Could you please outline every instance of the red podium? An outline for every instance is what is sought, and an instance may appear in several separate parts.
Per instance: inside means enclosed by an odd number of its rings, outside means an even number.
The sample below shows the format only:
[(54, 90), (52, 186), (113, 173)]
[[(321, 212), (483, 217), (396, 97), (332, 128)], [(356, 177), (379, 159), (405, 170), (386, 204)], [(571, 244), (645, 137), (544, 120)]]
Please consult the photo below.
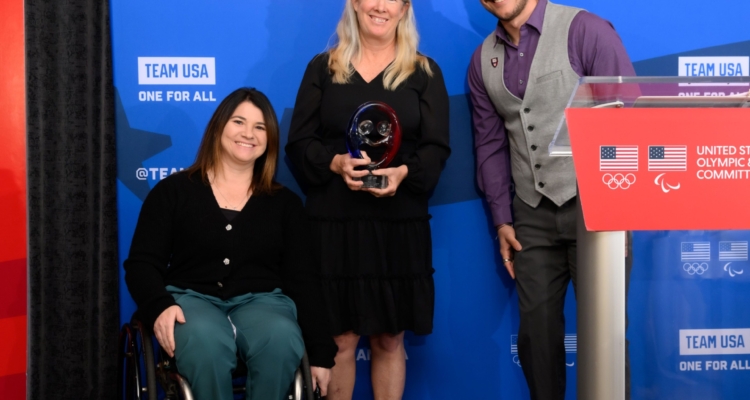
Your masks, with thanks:
[[(578, 246), (578, 398), (582, 400), (620, 400), (625, 398), (625, 334), (626, 298), (625, 283), (626, 230), (721, 230), (750, 228), (750, 97), (750, 78), (622, 77), (587, 77), (581, 79), (573, 94), (555, 138), (549, 147), (551, 156), (573, 156), (579, 191)], [(696, 93), (723, 93), (725, 96), (690, 96)]]

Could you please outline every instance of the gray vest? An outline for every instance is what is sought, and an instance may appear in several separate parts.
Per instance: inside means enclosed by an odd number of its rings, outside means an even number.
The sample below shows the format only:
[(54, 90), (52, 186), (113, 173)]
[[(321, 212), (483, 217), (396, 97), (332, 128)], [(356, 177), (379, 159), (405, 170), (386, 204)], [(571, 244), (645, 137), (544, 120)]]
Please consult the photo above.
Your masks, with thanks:
[(497, 38), (494, 32), (487, 37), (482, 46), (481, 59), (482, 77), (488, 94), (497, 112), (504, 120), (509, 139), (511, 168), (517, 196), (532, 207), (536, 207), (544, 195), (559, 206), (576, 196), (576, 179), (571, 157), (549, 157), (548, 147), (563, 116), (565, 108), (579, 77), (570, 64), (568, 53), (568, 33), (572, 21), (580, 9), (548, 3), (546, 10), (540, 39), (531, 67), (526, 90), (523, 100), (510, 93), (505, 86), (503, 78), (505, 47)]

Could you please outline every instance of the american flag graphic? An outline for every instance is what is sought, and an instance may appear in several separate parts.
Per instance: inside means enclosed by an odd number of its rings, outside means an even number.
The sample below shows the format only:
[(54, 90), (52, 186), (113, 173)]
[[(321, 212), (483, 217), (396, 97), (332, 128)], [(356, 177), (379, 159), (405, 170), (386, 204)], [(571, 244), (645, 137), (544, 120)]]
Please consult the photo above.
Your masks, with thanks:
[(576, 353), (577, 351), (577, 335), (575, 334), (566, 334), (564, 340), (564, 344), (566, 352), (567, 353)]
[(744, 261), (748, 260), (748, 242), (746, 241), (742, 242), (738, 241), (720, 241), (719, 244), (719, 261)]
[(686, 171), (687, 167), (687, 146), (649, 146), (648, 171)]
[(600, 171), (638, 171), (638, 146), (630, 145), (619, 145), (617, 146), (600, 146)]
[[(566, 353), (577, 353), (577, 334), (566, 334), (564, 340), (564, 344)], [(518, 335), (511, 335), (511, 354), (518, 354), (518, 349), (517, 345), (518, 339)]]
[(710, 261), (710, 242), (681, 242), (681, 261)]

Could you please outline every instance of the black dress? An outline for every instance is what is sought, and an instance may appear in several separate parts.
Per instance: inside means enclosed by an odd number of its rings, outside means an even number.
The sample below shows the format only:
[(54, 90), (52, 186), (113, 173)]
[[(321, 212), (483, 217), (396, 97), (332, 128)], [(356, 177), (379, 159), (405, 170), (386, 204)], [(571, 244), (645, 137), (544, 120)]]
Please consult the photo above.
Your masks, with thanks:
[[(334, 84), (327, 66), (328, 54), (322, 54), (315, 57), (308, 65), (297, 96), (286, 152), (296, 169), (297, 176), (307, 188), (306, 207), (313, 224), (313, 247), (321, 261), (323, 290), (331, 316), (333, 334), (337, 335), (351, 330), (360, 335), (387, 333), (393, 334), (406, 330), (419, 334), (431, 333), (434, 304), (434, 293), (431, 240), (428, 209), (428, 198), (450, 153), (449, 144), (448, 96), (439, 66), (431, 60), (432, 77), (419, 68), (393, 92), (383, 89), (383, 72), (368, 83), (355, 72), (349, 84)], [(359, 105), (369, 101), (381, 101), (390, 105), (396, 112), (402, 127), (402, 146), (389, 167), (408, 166), (408, 174), (393, 197), (377, 198), (367, 192), (353, 191), (347, 187), (342, 177), (332, 172), (329, 167), (334, 155), (346, 153), (345, 133), (350, 118)]]

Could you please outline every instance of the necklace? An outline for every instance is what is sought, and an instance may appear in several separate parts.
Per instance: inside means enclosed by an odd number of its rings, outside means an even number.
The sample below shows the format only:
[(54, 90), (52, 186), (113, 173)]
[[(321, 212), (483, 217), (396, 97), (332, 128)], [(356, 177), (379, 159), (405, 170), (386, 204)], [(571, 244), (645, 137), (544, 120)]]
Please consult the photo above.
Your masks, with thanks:
[(219, 188), (218, 185), (215, 184), (211, 187), (215, 188), (222, 198), (225, 200), (227, 207), (221, 207), (224, 208), (229, 208), (236, 211), (247, 201), (251, 193), (251, 192), (245, 195), (241, 201), (238, 206), (232, 206)]

